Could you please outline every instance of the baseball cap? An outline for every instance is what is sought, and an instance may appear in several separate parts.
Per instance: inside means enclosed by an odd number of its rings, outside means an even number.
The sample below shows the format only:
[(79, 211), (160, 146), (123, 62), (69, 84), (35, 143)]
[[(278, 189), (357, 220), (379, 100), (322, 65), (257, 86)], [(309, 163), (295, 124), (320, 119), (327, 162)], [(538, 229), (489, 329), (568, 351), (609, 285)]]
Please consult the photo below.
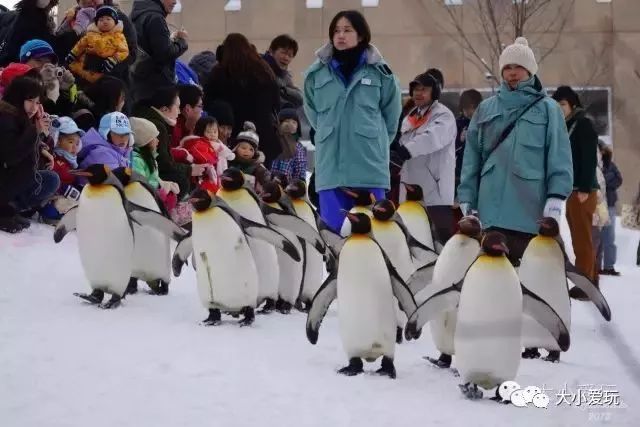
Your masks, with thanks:
[[(119, 135), (127, 135), (133, 133), (131, 129), (130, 124), (128, 117), (124, 114), (120, 112), (115, 112), (104, 115), (100, 121), (99, 128), (99, 132), (101, 136), (105, 139), (107, 139), (109, 132), (112, 132)], [(130, 141), (130, 145), (134, 142)]]
[(80, 137), (85, 135), (84, 131), (78, 127), (74, 120), (69, 117), (64, 116), (54, 119), (51, 124), (54, 143), (57, 144), (58, 140), (60, 134), (69, 135), (78, 133)]

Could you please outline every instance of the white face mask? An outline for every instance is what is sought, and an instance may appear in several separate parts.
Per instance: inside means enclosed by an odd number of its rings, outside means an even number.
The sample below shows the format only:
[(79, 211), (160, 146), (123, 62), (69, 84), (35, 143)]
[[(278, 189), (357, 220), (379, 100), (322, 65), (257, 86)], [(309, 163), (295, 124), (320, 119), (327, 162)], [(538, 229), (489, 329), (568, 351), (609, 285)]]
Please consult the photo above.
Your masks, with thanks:
[(51, 0), (37, 0), (36, 6), (39, 8), (43, 9), (47, 7), (50, 3)]

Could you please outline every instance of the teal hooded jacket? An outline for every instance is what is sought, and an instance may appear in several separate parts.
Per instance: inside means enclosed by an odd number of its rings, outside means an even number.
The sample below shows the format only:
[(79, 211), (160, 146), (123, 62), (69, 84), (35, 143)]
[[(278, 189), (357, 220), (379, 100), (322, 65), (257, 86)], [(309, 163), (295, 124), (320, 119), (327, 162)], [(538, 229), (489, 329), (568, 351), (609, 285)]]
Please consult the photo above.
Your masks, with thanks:
[(469, 203), (470, 208), (477, 209), (484, 228), (495, 227), (535, 234), (539, 228), (536, 223), (542, 216), (546, 200), (552, 198), (566, 199), (573, 190), (573, 171), (570, 141), (562, 112), (556, 102), (549, 97), (545, 97), (526, 112), (517, 122), (511, 133), (489, 157), (488, 154), (505, 128), (534, 100), (545, 93), (537, 76), (521, 83), (512, 91), (504, 81), (497, 95), (482, 102), (474, 115), (468, 128), (460, 184), (458, 188), (458, 199), (460, 203)]
[(315, 130), (315, 158), (316, 190), (321, 191), (345, 186), (389, 189), (389, 148), (397, 130), (401, 109), (401, 92), (398, 81), (376, 48), (371, 45), (367, 50), (364, 64), (357, 69), (347, 86), (330, 65), (333, 46), (327, 44), (316, 52), (317, 59), (305, 73), (304, 90), (304, 110), (311, 125)]

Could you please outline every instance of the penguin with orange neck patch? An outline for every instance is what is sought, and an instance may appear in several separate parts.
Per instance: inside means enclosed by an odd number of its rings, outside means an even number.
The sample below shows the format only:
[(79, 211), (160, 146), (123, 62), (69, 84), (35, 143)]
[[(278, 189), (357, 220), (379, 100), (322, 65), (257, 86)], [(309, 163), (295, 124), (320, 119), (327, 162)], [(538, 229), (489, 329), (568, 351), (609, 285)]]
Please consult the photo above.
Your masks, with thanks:
[(406, 190), (406, 200), (399, 205), (397, 211), (407, 229), (412, 236), (421, 243), (435, 251), (436, 253), (440, 253), (442, 246), (438, 241), (434, 227), (429, 218), (426, 207), (423, 204), (423, 191), (420, 185), (409, 184), (403, 183)]
[[(374, 194), (368, 190), (360, 188), (353, 189), (344, 187), (340, 190), (353, 200), (354, 204), (353, 208), (350, 209), (349, 213), (364, 213), (371, 217), (372, 217), (371, 207), (377, 202)], [(340, 235), (343, 237), (347, 237), (351, 232), (351, 223), (346, 217), (340, 231)]]
[(484, 393), (477, 388), (491, 389), (515, 378), (520, 364), (522, 317), (523, 311), (534, 318), (549, 331), (562, 350), (568, 349), (570, 342), (568, 329), (558, 314), (542, 299), (521, 284), (518, 275), (506, 256), (508, 250), (505, 236), (497, 232), (488, 232), (481, 241), (482, 252), (471, 266), (462, 281), (431, 296), (410, 317), (405, 332), (407, 339), (414, 337), (417, 330), (443, 312), (457, 309), (457, 320), (454, 341), (457, 368), (463, 381), (459, 388), (468, 399), (481, 399)]
[(185, 234), (180, 228), (155, 212), (129, 202), (124, 194), (122, 185), (106, 165), (94, 164), (83, 170), (70, 171), (73, 175), (87, 177), (88, 183), (83, 189), (77, 206), (72, 209), (61, 219), (54, 232), (54, 240), (57, 244), (72, 230), (77, 230), (79, 253), (83, 269), (93, 291), (89, 294), (73, 294), (92, 304), (101, 304), (105, 293), (111, 294), (111, 299), (101, 307), (106, 308), (114, 308), (119, 306), (125, 294), (133, 268), (134, 242), (133, 222), (162, 229), (164, 233), (177, 239)]
[(347, 213), (347, 217), (351, 224), (351, 234), (343, 244), (339, 254), (337, 272), (333, 270), (313, 299), (307, 320), (307, 338), (312, 344), (316, 344), (320, 325), (331, 303), (337, 298), (339, 302), (338, 318), (343, 346), (349, 359), (349, 365), (339, 370), (340, 374), (351, 376), (363, 373), (363, 359), (371, 363), (382, 356), (382, 364), (377, 373), (392, 378), (396, 377), (394, 358), (396, 331), (395, 296), (406, 313), (412, 313), (416, 306), (415, 301), (411, 292), (381, 247), (371, 236), (371, 219), (366, 213)]
[[(538, 222), (540, 227), (538, 235), (531, 240), (523, 254), (519, 270), (519, 274), (522, 284), (542, 298), (559, 314), (566, 326), (570, 329), (571, 317), (571, 306), (569, 297), (567, 276), (571, 275), (578, 287), (583, 290), (592, 300), (602, 315), (608, 322), (611, 318), (611, 312), (606, 300), (597, 287), (586, 278), (568, 272), (573, 267), (567, 258), (559, 238), (560, 234), (559, 226), (556, 220), (552, 218), (544, 218)], [(545, 348), (549, 353), (544, 360), (556, 363), (559, 362), (561, 349), (547, 330), (540, 325), (536, 320), (525, 314), (523, 320), (523, 345), (526, 349), (522, 354), (522, 358), (534, 358), (541, 357), (538, 348)]]

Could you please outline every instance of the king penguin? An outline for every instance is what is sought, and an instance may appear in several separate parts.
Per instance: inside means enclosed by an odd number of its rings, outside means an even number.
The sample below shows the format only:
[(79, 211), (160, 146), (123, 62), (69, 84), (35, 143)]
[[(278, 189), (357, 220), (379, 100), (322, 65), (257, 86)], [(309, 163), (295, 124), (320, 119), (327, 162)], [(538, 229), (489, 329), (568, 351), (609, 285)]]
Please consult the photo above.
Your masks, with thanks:
[(106, 165), (96, 164), (82, 170), (70, 171), (73, 175), (86, 177), (88, 181), (81, 193), (78, 206), (73, 208), (61, 219), (54, 232), (54, 242), (59, 243), (69, 231), (77, 230), (79, 253), (84, 272), (93, 290), (91, 294), (73, 294), (93, 304), (101, 304), (105, 292), (113, 296), (102, 308), (117, 308), (125, 292), (133, 269), (134, 241), (134, 233), (132, 220), (142, 225), (168, 228), (167, 234), (176, 239), (180, 238), (184, 233), (178, 226), (167, 225), (167, 220), (157, 213), (131, 203), (125, 197), (122, 185)]
[(258, 299), (258, 271), (248, 243), (248, 237), (267, 242), (289, 254), (292, 258), (300, 260), (299, 255), (292, 243), (279, 233), (266, 226), (247, 219), (234, 212), (224, 201), (203, 189), (198, 189), (192, 194), (190, 201), (194, 209), (192, 220), (192, 231), (178, 245), (173, 256), (173, 269), (176, 276), (180, 275), (182, 267), (192, 252), (197, 260), (196, 265), (196, 274), (200, 299), (205, 308), (209, 310), (209, 317), (202, 322), (207, 326), (220, 324), (222, 311), (234, 315), (241, 314), (245, 317), (240, 322), (240, 326), (247, 326), (253, 323), (255, 316), (254, 310)]
[[(483, 251), (466, 273), (463, 283), (456, 284), (435, 294), (424, 302), (409, 319), (405, 332), (408, 339), (414, 336), (417, 330), (441, 312), (452, 310), (458, 306), (454, 344), (457, 367), (463, 382), (459, 387), (468, 399), (482, 399), (483, 392), (477, 388), (491, 389), (515, 378), (520, 364), (522, 317), (523, 310), (534, 318), (550, 332), (562, 350), (568, 349), (570, 341), (568, 330), (560, 317), (545, 301), (520, 284), (517, 273), (505, 255), (508, 251), (505, 236), (492, 230), (484, 236), (481, 246)], [(495, 400), (500, 400), (497, 390)]]
[[(149, 226), (144, 227), (134, 223), (134, 232), (135, 238), (132, 276), (127, 287), (127, 294), (133, 294), (137, 292), (137, 281), (141, 280), (147, 283), (152, 292), (157, 295), (167, 295), (171, 277), (171, 262), (170, 239), (159, 231)], [(120, 167), (112, 171), (123, 185), (126, 198), (131, 202), (161, 214), (167, 218), (169, 217), (163, 204), (158, 197), (156, 192), (148, 183), (144, 177), (134, 172), (129, 168)]]
[[(353, 189), (344, 187), (339, 189), (354, 201), (354, 205), (349, 212), (352, 213), (364, 213), (371, 217), (373, 216), (371, 209), (376, 200), (374, 195), (369, 190), (357, 188)], [(341, 237), (348, 237), (351, 233), (351, 223), (346, 217), (341, 228), (340, 233)]]
[(397, 211), (403, 222), (411, 235), (422, 244), (434, 250), (439, 253), (442, 248), (436, 239), (434, 228), (429, 218), (426, 207), (423, 204), (423, 189), (418, 185), (403, 184), (406, 190), (406, 200), (399, 205)]
[[(459, 230), (444, 246), (435, 264), (431, 285), (425, 291), (428, 295), (420, 294), (425, 299), (463, 280), (468, 269), (477, 258), (480, 252), (480, 241), (482, 233), (482, 226), (478, 218), (474, 216), (466, 216), (459, 221)], [(450, 368), (452, 357), (455, 353), (454, 344), (455, 329), (457, 320), (457, 309), (441, 313), (430, 322), (431, 336), (436, 347), (441, 353), (438, 359), (426, 357), (428, 361), (441, 368)]]
[[(308, 313), (313, 298), (322, 284), (324, 272), (324, 255), (318, 251), (308, 242), (304, 242), (304, 271), (302, 287), (300, 294), (301, 310)], [(296, 180), (289, 183), (285, 190), (290, 200), (296, 215), (307, 223), (316, 231), (318, 231), (317, 220), (318, 222), (318, 214), (307, 199), (307, 192), (306, 183), (302, 180)]]
[[(539, 227), (538, 235), (532, 239), (523, 254), (519, 270), (519, 274), (522, 284), (545, 300), (559, 314), (566, 326), (570, 329), (571, 317), (571, 306), (568, 292), (567, 271), (567, 260), (561, 243), (559, 239), (560, 232), (558, 223), (555, 219), (548, 217), (539, 221)], [(548, 331), (532, 318), (524, 313), (522, 335), (523, 345), (526, 349), (522, 356), (526, 358), (535, 358), (540, 356), (538, 348), (545, 348), (550, 353), (545, 357), (545, 361), (558, 362), (560, 357), (560, 348)], [(589, 281), (580, 279), (576, 281), (578, 288), (587, 287), (586, 293), (590, 296), (596, 296), (593, 300), (603, 316), (608, 322), (611, 318), (611, 313), (608, 305), (598, 288)]]
[(364, 372), (362, 358), (371, 363), (382, 356), (381, 368), (376, 373), (395, 378), (394, 356), (396, 333), (395, 295), (406, 313), (411, 313), (416, 307), (415, 301), (407, 285), (401, 278), (380, 246), (371, 236), (371, 220), (366, 213), (347, 213), (347, 217), (351, 224), (352, 233), (343, 245), (339, 254), (337, 272), (333, 270), (314, 298), (307, 319), (307, 337), (313, 345), (317, 342), (320, 324), (333, 300), (337, 298), (339, 302), (338, 318), (343, 346), (349, 359), (349, 365), (339, 370), (339, 373), (351, 376)]
[[(259, 286), (257, 301), (258, 308), (265, 301), (263, 309), (265, 313), (274, 310), (278, 297), (279, 275), (278, 259), (275, 248), (268, 243), (249, 236), (248, 240), (255, 262), (258, 274)], [(229, 168), (221, 175), (221, 187), (217, 195), (236, 212), (245, 218), (265, 226), (267, 222), (260, 205), (260, 201), (255, 193), (244, 185), (245, 181), (243, 173), (235, 168)]]

